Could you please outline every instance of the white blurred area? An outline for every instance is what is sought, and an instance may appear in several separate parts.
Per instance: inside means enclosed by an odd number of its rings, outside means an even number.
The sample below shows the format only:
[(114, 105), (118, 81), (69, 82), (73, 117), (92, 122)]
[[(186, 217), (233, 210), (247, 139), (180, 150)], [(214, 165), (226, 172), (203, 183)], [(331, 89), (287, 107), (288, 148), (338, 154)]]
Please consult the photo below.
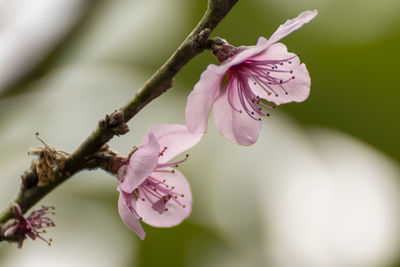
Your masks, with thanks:
[(64, 37), (80, 18), (86, 5), (89, 0), (0, 0), (0, 70), (0, 92), (10, 86), (30, 72), (60, 41)]
[[(230, 243), (231, 251), (222, 251), (217, 247), (209, 247), (208, 257), (196, 258), (196, 250), (201, 249), (194, 243), (188, 247), (187, 267), (207, 266), (340, 267), (384, 267), (396, 258), (399, 249), (400, 171), (396, 163), (369, 146), (342, 133), (327, 129), (304, 129), (277, 109), (264, 123), (259, 142), (250, 147), (241, 147), (232, 144), (218, 134), (211, 117), (208, 133), (199, 145), (191, 150), (189, 160), (180, 167), (191, 183), (194, 196), (194, 210), (189, 220), (194, 223), (208, 226), (217, 231)], [(38, 130), (44, 140), (57, 148), (72, 151), (94, 128), (98, 120), (124, 103), (151, 74), (135, 68), (109, 64), (101, 60), (116, 58), (132, 52), (126, 40), (134, 37), (132, 29), (148, 32), (151, 46), (161, 45), (155, 41), (158, 33), (153, 33), (154, 25), (168, 21), (185, 22), (185, 17), (175, 16), (185, 9), (184, 1), (175, 0), (175, 12), (164, 12), (169, 6), (162, 0), (143, 3), (135, 1), (108, 1), (98, 16), (104, 16), (101, 26), (91, 25), (83, 42), (69, 57), (82, 60), (69, 60), (69, 64), (54, 70), (41, 80), (34, 83), (26, 93), (0, 99), (0, 111), (7, 115), (0, 116), (0, 206), (5, 206), (17, 191), (20, 175), (30, 163), (26, 150), (40, 144), (33, 136)], [(22, 251), (6, 243), (0, 243), (0, 267), (93, 266), (126, 266), (137, 257), (136, 245), (139, 241), (123, 224), (118, 215), (116, 199), (117, 180), (101, 171), (79, 173), (43, 200), (40, 204), (55, 205), (57, 214), (54, 218), (57, 226), (45, 235), (55, 240), (50, 248), (43, 242), (26, 240)], [(171, 90), (148, 106), (129, 123), (131, 132), (111, 141), (111, 148), (125, 154), (140, 141), (148, 128), (155, 123), (184, 123), (185, 95), (180, 93), (183, 86), (178, 81)], [(133, 18), (137, 12), (140, 19), (116, 20), (123, 10)], [(163, 32), (175, 36), (182, 33), (178, 26)], [(145, 51), (145, 40), (139, 39), (135, 45)], [(165, 38), (165, 47), (175, 43), (174, 38)], [(151, 13), (155, 18), (147, 28), (145, 23)], [(98, 200), (104, 196), (115, 199), (115, 203)], [(7, 57), (18, 62), (19, 56), (10, 52)], [(120, 29), (113, 32), (113, 38), (109, 38), (110, 29)]]

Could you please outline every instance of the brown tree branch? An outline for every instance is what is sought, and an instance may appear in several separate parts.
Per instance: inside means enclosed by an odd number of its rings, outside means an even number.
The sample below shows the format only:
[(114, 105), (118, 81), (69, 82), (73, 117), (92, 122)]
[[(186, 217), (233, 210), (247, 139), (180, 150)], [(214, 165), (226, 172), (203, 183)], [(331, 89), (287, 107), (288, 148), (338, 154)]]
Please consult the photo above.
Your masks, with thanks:
[(208, 7), (205, 14), (198, 24), (167, 61), (150, 78), (138, 91), (135, 96), (119, 109), (101, 121), (97, 127), (72, 154), (68, 156), (61, 166), (57, 165), (54, 169), (54, 179), (46, 184), (38, 187), (39, 179), (35, 160), (29, 169), (21, 176), (22, 180), (19, 192), (15, 198), (0, 214), (0, 241), (6, 240), (13, 241), (13, 239), (7, 239), (4, 234), (7, 221), (14, 218), (12, 203), (18, 203), (23, 213), (24, 213), (55, 188), (76, 173), (82, 170), (96, 167), (100, 167), (109, 171), (110, 166), (103, 162), (105, 161), (96, 162), (95, 155), (101, 151), (103, 146), (115, 135), (124, 134), (128, 130), (126, 123), (145, 106), (163, 93), (172, 86), (174, 77), (180, 70), (185, 65), (195, 56), (204, 50), (210, 33), (227, 14), (238, 0), (208, 0)]

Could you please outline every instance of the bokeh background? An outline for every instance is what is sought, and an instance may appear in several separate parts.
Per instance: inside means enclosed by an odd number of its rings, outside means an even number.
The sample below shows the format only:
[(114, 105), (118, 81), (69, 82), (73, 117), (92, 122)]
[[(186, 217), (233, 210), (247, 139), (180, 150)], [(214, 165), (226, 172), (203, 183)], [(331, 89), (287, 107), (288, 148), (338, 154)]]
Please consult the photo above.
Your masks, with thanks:
[[(280, 24), (306, 10), (319, 9), (317, 18), (282, 41), (305, 62), (312, 78), (311, 96), (306, 102), (280, 106), (265, 120), (259, 141), (251, 147), (240, 147), (229, 142), (218, 134), (211, 119), (208, 133), (197, 146), (189, 151), (191, 157), (180, 168), (191, 183), (194, 200), (192, 215), (182, 225), (169, 229), (158, 229), (145, 226), (147, 237), (143, 242), (124, 226), (117, 212), (117, 179), (99, 170), (79, 173), (39, 203), (56, 206), (55, 227), (45, 235), (55, 240), (50, 248), (42, 241), (25, 240), (23, 250), (17, 250), (14, 244), (0, 243), (0, 266), (86, 266), (166, 266), (214, 267), (221, 266), (325, 267), (400, 267), (400, 123), (399, 86), (400, 4), (398, 0), (255, 0), (239, 2), (211, 35), (227, 39), (233, 45), (253, 45), (260, 36), (269, 37)], [(46, 142), (57, 148), (72, 151), (94, 128), (97, 121), (123, 104), (170, 55), (200, 19), (206, 7), (206, 0), (0, 0), (0, 206), (5, 206), (18, 190), (20, 175), (30, 164), (31, 159), (26, 153), (29, 148), (41, 145), (33, 136), (37, 130)], [(150, 104), (129, 123), (131, 132), (110, 141), (111, 148), (123, 154), (128, 154), (132, 146), (138, 144), (148, 128), (155, 123), (184, 123), (184, 110), (186, 97), (207, 65), (216, 61), (208, 50), (190, 62), (176, 77), (174, 87)]]

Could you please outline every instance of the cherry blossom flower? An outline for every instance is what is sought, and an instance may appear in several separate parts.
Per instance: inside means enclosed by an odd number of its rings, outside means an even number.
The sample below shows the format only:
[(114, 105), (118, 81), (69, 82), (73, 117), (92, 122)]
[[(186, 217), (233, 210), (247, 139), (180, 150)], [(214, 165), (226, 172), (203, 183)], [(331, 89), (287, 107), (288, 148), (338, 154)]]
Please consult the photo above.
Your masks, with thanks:
[(48, 240), (40, 235), (47, 232), (44, 228), (53, 227), (55, 226), (54, 222), (46, 215), (54, 215), (54, 207), (48, 207), (43, 205), (41, 209), (32, 211), (30, 215), (25, 219), (23, 215), (20, 206), (14, 202), (13, 206), (13, 210), (16, 220), (14, 224), (5, 231), (4, 236), (9, 237), (14, 236), (18, 238), (18, 248), (22, 248), (23, 242), (27, 236), (34, 240), (38, 238), (44, 241), (50, 246), (53, 239), (48, 239)]
[(222, 64), (218, 66), (213, 64), (209, 65), (203, 73), (188, 98), (186, 108), (186, 125), (193, 132), (206, 132), (208, 119), (211, 108), (213, 108), (213, 116), (220, 133), (233, 142), (242, 145), (250, 145), (256, 142), (261, 128), (261, 117), (270, 115), (265, 111), (274, 107), (267, 102), (272, 102), (278, 105), (291, 102), (301, 102), (308, 98), (310, 87), (310, 77), (305, 65), (301, 63), (297, 55), (292, 53), (288, 52), (285, 45), (277, 42), (281, 39), (310, 21), (317, 15), (317, 10), (303, 12), (297, 17), (280, 26), (268, 40), (260, 36), (256, 46), (244, 47), (234, 47), (223, 41), (215, 44), (212, 50)]
[(145, 233), (140, 223), (142, 221), (152, 226), (159, 227), (171, 227), (180, 223), (190, 215), (192, 203), (192, 196), (189, 184), (185, 177), (178, 171), (172, 168), (185, 161), (189, 157), (186, 155), (182, 160), (169, 162), (172, 158), (196, 144), (201, 139), (202, 133), (194, 134), (183, 125), (173, 124), (159, 124), (152, 127), (148, 132), (137, 149), (130, 157), (126, 164), (121, 167), (118, 172), (118, 178), (122, 181), (118, 189), (120, 193), (119, 197), (118, 206), (119, 213), (126, 226), (135, 232), (141, 239), (145, 239)]

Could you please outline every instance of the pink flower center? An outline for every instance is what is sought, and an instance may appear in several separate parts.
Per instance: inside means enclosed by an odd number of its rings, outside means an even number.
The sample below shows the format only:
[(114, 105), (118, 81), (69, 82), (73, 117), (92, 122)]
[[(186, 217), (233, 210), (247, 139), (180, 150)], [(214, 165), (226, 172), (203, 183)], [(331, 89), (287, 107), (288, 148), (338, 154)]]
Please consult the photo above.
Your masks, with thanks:
[[(184, 194), (175, 191), (175, 186), (167, 182), (166, 179), (160, 180), (152, 176), (149, 176), (133, 193), (134, 197), (143, 201), (149, 201), (151, 204), (153, 209), (161, 214), (167, 211), (166, 204), (171, 200), (175, 202), (179, 206), (183, 208), (187, 207), (179, 200), (185, 197)], [(185, 158), (179, 161), (172, 162), (166, 163), (158, 164), (154, 172), (163, 173), (172, 173), (176, 172), (170, 167), (178, 167), (178, 164), (185, 162), (190, 155), (186, 154)], [(159, 157), (166, 151), (167, 147), (164, 147), (162, 151), (160, 152)], [(137, 216), (142, 219), (132, 207), (131, 211), (135, 212)]]
[[(278, 90), (282, 90), (285, 95), (289, 94), (285, 88), (284, 85), (294, 79), (293, 70), (287, 68), (288, 65), (292, 64), (291, 60), (297, 56), (294, 56), (286, 59), (276, 60), (257, 60), (249, 59), (236, 66), (231, 67), (228, 71), (228, 81), (226, 86), (228, 101), (232, 109), (240, 113), (244, 111), (252, 118), (256, 120), (261, 120), (258, 116), (268, 116), (271, 114), (262, 112), (264, 108), (269, 109), (276, 108), (263, 102), (262, 103), (260, 96), (255, 93), (253, 88), (256, 86), (267, 93), (268, 96), (272, 94), (279, 98)], [(233, 97), (235, 88), (242, 108), (234, 106)]]

